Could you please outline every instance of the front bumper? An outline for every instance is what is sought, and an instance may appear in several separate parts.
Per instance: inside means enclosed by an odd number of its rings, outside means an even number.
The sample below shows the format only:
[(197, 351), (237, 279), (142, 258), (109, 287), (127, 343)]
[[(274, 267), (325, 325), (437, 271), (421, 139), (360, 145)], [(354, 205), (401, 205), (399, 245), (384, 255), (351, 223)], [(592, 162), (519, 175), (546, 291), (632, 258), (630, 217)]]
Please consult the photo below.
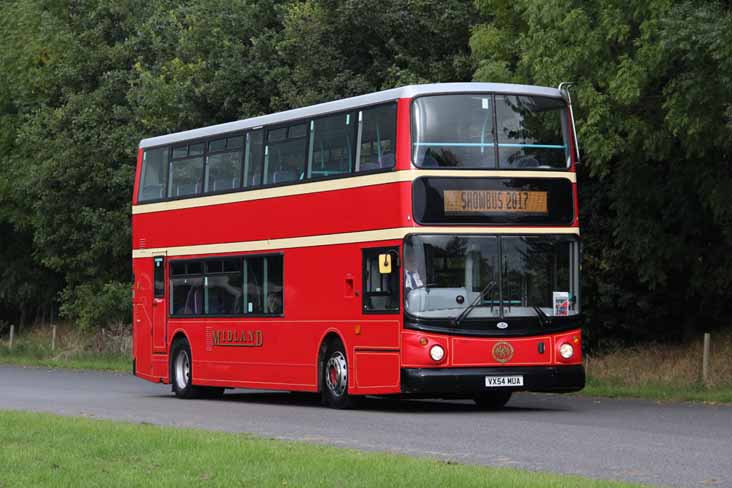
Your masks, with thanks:
[[(562, 393), (578, 391), (585, 386), (585, 371), (582, 365), (570, 366), (532, 367), (492, 367), (470, 368), (402, 368), (401, 373), (401, 384), (402, 392), (406, 394), (463, 395), (467, 396), (482, 392), (500, 389), (505, 389), (517, 391), (554, 392)], [(519, 387), (485, 388), (485, 376), (513, 376), (522, 374), (524, 385)]]

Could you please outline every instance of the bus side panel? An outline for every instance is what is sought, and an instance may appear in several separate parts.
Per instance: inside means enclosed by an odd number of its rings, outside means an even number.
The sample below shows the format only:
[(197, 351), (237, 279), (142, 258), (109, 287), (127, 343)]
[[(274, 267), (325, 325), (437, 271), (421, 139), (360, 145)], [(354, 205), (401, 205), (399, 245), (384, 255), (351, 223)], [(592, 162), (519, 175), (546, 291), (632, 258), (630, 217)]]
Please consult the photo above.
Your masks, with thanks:
[[(313, 324), (272, 319), (256, 319), (250, 320), (237, 318), (233, 319), (195, 319), (191, 321), (171, 320), (171, 328), (177, 328), (183, 323), (192, 345), (194, 383), (202, 385), (219, 385), (274, 389), (315, 390), (317, 383), (317, 357), (305, 361), (302, 356), (307, 352), (309, 342), (313, 342), (312, 337), (317, 336), (317, 327)], [(243, 333), (247, 342), (251, 336), (253, 341), (244, 343), (240, 341)]]
[(371, 351), (372, 350), (362, 351), (356, 350), (354, 356), (355, 384), (355, 388), (351, 388), (351, 393), (360, 393), (364, 394), (371, 393), (375, 394), (400, 393), (400, 354), (398, 350), (393, 352)]
[(142, 241), (148, 249), (223, 243), (258, 241), (374, 230), (400, 227), (404, 224), (402, 214), (398, 211), (399, 199), (403, 189), (411, 192), (411, 183), (405, 182), (309, 194), (224, 204), (213, 207), (206, 206), (158, 212), (138, 214), (133, 217), (133, 242), (137, 247)]
[(362, 277), (361, 267), (362, 249), (369, 244), (345, 244), (336, 246), (289, 249), (284, 251), (285, 315), (281, 317), (255, 317), (170, 319), (170, 331), (185, 330), (192, 344), (194, 379), (195, 384), (293, 390), (316, 391), (318, 383), (318, 354), (321, 342), (329, 331), (339, 336), (344, 344), (352, 371), (350, 386), (353, 393), (391, 393), (399, 390), (399, 354), (400, 326), (399, 314), (381, 315), (362, 315), (361, 287)]

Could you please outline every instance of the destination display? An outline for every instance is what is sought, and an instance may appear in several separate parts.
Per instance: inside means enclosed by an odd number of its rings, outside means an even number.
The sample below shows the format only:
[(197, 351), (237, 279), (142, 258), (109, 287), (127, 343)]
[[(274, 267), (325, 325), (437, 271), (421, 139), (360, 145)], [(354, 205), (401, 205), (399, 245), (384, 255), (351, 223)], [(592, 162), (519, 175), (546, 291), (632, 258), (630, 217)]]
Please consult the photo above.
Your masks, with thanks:
[(506, 191), (486, 190), (482, 191), (460, 190), (445, 190), (443, 194), (444, 208), (445, 214), (474, 213), (523, 213), (548, 214), (548, 195), (546, 191)]
[(455, 177), (437, 177), (429, 176), (415, 179), (413, 183), (413, 214), (417, 223), (424, 225), (473, 225), (477, 224), (502, 225), (528, 224), (543, 225), (567, 225), (572, 223), (575, 212), (572, 183), (568, 178), (521, 178), (493, 177), (477, 178)]

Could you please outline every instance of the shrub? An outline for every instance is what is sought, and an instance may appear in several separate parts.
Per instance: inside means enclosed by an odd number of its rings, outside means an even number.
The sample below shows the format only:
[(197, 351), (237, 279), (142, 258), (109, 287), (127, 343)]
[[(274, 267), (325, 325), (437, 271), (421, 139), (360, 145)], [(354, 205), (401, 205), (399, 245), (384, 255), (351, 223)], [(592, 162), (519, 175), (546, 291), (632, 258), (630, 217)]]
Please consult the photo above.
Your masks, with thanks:
[(126, 324), (131, 323), (131, 288), (128, 282), (108, 282), (103, 284), (87, 283), (73, 287), (67, 287), (62, 293), (62, 305), (60, 309), (60, 315), (65, 318), (74, 321), (82, 328), (102, 327), (115, 324)]

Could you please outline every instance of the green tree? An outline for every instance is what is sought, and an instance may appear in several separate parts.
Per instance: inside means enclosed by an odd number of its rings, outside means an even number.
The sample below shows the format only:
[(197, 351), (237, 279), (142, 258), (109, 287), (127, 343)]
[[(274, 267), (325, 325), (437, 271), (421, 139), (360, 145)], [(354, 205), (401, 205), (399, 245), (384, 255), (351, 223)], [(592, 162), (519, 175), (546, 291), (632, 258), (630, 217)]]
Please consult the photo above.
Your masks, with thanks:
[[(268, 110), (269, 92), (262, 81), (265, 73), (256, 55), (255, 37), (278, 26), (274, 3), (245, 1), (161, 2), (95, 0), (88, 2), (35, 0), (4, 3), (3, 29), (11, 46), (0, 55), (4, 81), (0, 101), (3, 144), (0, 224), (11, 231), (0, 250), (3, 261), (11, 261), (22, 245), (35, 270), (63, 278), (52, 282), (56, 291), (63, 286), (61, 313), (89, 327), (101, 320), (117, 320), (129, 311), (130, 242), (130, 204), (137, 144), (142, 137), (253, 115)], [(11, 284), (38, 276), (29, 272), (25, 278), (17, 268), (5, 266), (3, 276), (10, 275), (0, 290), (0, 301), (14, 307), (30, 294)], [(36, 295), (53, 291), (35, 287)]]
[(458, 0), (409, 0), (401, 3), (388, 0), (306, 0), (289, 3), (283, 20), (284, 28), (276, 43), (279, 56), (277, 74), (280, 97), (272, 101), (275, 108), (284, 109), (361, 94), (407, 84), (443, 81), (468, 81), (473, 68), (468, 49), (470, 30), (476, 17), (475, 7), (471, 3)]
[(507, 2), (498, 0), (481, 0), (477, 2), (485, 22), (474, 30), (471, 40), (477, 80), (516, 81), (556, 86), (561, 80), (576, 82), (575, 107), (583, 153), (580, 183), (585, 241), (584, 275), (592, 332), (603, 335), (603, 329), (625, 329), (628, 336), (672, 337), (706, 327), (725, 325), (732, 297), (732, 248), (729, 191), (732, 180), (730, 173), (732, 71), (730, 61), (732, 28), (730, 7), (714, 2), (674, 2), (663, 0), (622, 2), (560, 0)]

